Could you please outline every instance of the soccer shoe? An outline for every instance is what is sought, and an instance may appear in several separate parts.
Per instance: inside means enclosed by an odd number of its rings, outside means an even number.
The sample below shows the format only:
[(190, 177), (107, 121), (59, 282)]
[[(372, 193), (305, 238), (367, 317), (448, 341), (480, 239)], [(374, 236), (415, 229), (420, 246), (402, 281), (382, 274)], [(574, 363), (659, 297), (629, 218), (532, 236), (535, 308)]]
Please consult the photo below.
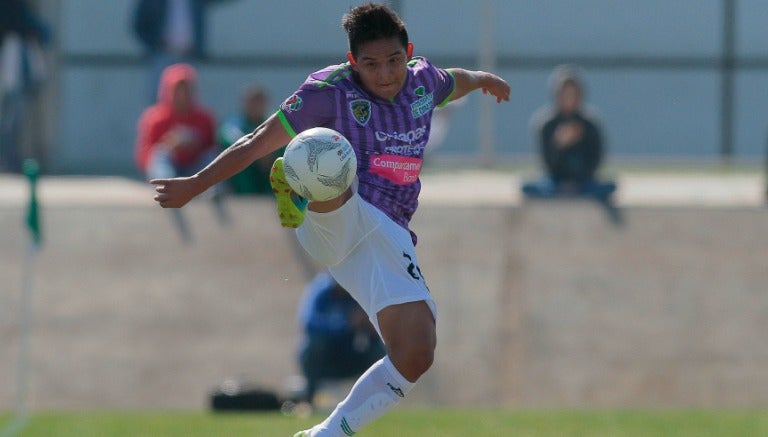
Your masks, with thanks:
[(274, 163), (270, 172), (270, 182), (277, 201), (277, 209), (282, 227), (298, 228), (303, 222), (308, 201), (294, 192), (288, 184), (286, 180), (283, 165), (283, 158), (279, 156)]

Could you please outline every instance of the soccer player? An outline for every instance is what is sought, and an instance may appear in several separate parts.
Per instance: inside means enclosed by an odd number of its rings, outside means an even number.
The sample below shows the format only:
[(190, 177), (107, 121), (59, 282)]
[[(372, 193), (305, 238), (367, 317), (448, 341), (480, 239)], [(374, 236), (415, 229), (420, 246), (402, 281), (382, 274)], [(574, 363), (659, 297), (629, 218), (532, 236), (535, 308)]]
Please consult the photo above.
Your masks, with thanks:
[(367, 3), (351, 9), (341, 20), (349, 41), (348, 62), (314, 72), (281, 106), (279, 110), (251, 133), (244, 136), (223, 152), (207, 167), (191, 177), (153, 180), (157, 193), (154, 198), (163, 208), (179, 208), (211, 186), (232, 176), (256, 160), (286, 144), (299, 132), (320, 126), (337, 130), (347, 138), (355, 149), (358, 163), (357, 182), (339, 197), (325, 202), (306, 202), (290, 190), (286, 182), (281, 158), (276, 161), (270, 179), (278, 197), (278, 210), (283, 226), (296, 227), (297, 237), (307, 252), (327, 266), (332, 275), (362, 306), (386, 345), (387, 355), (368, 369), (325, 421), (308, 430), (298, 432), (295, 437), (351, 436), (398, 404), (432, 364), (436, 342), (436, 307), (419, 268), (415, 250), (416, 237), (407, 226), (416, 209), (420, 187), (419, 175), (425, 146), (429, 138), (431, 117), (434, 107), (459, 98), (479, 88), (500, 102), (509, 100), (510, 87), (503, 79), (491, 73), (457, 68), (439, 69), (424, 58), (412, 56), (413, 48), (402, 20), (385, 5)]

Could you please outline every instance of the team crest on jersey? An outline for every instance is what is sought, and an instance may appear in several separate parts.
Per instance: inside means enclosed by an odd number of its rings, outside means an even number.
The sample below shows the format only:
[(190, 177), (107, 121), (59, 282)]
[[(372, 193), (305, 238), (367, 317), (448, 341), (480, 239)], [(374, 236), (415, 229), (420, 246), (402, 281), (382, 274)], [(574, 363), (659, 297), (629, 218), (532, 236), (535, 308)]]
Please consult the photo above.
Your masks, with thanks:
[(365, 126), (369, 121), (371, 117), (371, 102), (367, 100), (363, 99), (357, 99), (350, 102), (349, 106), (351, 113), (354, 118), (361, 126)]
[(285, 101), (281, 106), (282, 109), (287, 112), (292, 112), (299, 111), (303, 106), (303, 100), (298, 95), (294, 94)]

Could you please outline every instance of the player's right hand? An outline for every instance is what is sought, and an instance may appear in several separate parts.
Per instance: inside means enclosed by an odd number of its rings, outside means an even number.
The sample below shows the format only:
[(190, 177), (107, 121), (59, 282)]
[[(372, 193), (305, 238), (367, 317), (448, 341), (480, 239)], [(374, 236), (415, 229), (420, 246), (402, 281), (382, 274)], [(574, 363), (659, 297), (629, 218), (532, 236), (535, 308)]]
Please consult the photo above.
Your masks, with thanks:
[(153, 179), (148, 182), (154, 186), (157, 193), (153, 198), (162, 208), (178, 208), (182, 207), (197, 195), (203, 191), (197, 185), (194, 177), (180, 177), (182, 178), (160, 179)]
[(501, 103), (503, 101), (509, 101), (510, 97), (511, 89), (508, 83), (500, 77), (494, 74), (485, 72), (483, 76), (483, 82), (481, 86), (483, 94), (490, 94), (496, 98), (497, 103)]

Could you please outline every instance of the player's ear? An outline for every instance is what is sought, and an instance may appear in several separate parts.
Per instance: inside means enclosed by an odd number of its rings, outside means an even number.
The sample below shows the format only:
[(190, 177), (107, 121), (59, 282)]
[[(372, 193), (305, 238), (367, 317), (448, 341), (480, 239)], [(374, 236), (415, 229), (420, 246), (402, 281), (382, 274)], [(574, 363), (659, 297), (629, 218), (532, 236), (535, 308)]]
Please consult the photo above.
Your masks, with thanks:
[(355, 66), (356, 64), (356, 62), (352, 53), (351, 52), (347, 52), (347, 58), (349, 61), (351, 66)]
[(408, 60), (412, 59), (414, 46), (412, 42), (409, 42), (407, 45), (407, 56)]

